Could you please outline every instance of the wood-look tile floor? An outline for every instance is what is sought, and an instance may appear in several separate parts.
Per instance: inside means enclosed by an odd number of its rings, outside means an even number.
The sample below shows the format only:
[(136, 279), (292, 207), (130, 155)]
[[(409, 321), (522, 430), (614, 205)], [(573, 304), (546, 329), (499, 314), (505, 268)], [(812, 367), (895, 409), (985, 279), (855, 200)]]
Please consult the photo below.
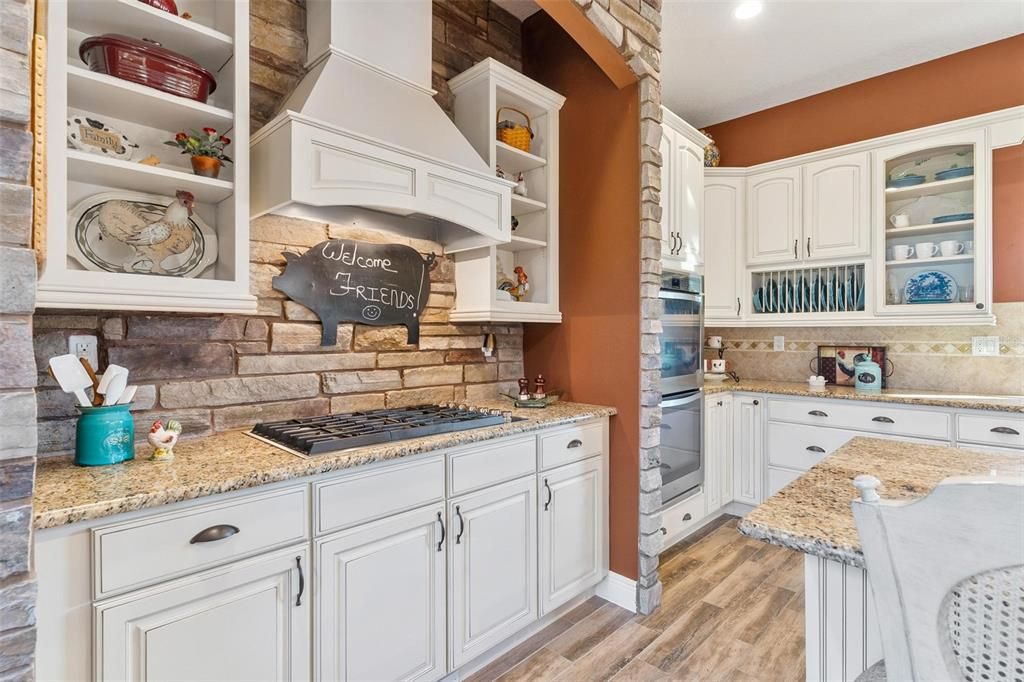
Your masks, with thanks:
[(804, 679), (803, 555), (744, 537), (737, 532), (735, 517), (723, 517), (662, 555), (660, 573), (664, 588), (661, 609), (649, 616), (637, 616), (598, 597), (591, 598), (467, 679), (472, 682), (561, 680), (635, 682), (675, 680), (710, 682), (786, 682)]

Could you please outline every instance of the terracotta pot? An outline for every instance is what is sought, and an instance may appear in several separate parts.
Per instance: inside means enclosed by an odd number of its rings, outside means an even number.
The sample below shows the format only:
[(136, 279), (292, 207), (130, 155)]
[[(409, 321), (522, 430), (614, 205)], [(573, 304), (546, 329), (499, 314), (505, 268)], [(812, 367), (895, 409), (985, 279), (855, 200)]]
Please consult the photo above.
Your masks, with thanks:
[(191, 156), (191, 162), (194, 173), (200, 176), (212, 178), (218, 178), (221, 167), (221, 160), (215, 157), (203, 156)]

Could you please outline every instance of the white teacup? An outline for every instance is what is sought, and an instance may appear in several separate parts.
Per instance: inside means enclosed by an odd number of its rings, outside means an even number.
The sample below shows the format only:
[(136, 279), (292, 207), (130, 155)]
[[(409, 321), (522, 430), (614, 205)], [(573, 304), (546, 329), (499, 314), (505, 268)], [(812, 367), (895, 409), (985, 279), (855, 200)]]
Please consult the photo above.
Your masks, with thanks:
[(894, 260), (906, 260), (910, 258), (914, 255), (914, 247), (907, 245), (894, 245), (892, 248)]
[(722, 336), (709, 336), (707, 340), (707, 345), (709, 348), (718, 349), (722, 347)]
[(892, 215), (889, 219), (893, 227), (900, 228), (906, 227), (910, 225), (910, 218), (908, 214), (902, 213)]
[(914, 250), (917, 259), (929, 259), (938, 254), (939, 252), (939, 246), (931, 242), (922, 242), (914, 245)]
[(724, 373), (726, 369), (726, 361), (723, 359), (713, 359), (711, 362), (711, 369), (712, 373)]
[(965, 249), (965, 247), (963, 243), (953, 240), (941, 241), (939, 245), (941, 255), (947, 257), (954, 256), (963, 253)]
[(962, 243), (964, 247), (963, 253), (969, 255), (974, 254), (974, 244), (973, 240), (969, 240)]

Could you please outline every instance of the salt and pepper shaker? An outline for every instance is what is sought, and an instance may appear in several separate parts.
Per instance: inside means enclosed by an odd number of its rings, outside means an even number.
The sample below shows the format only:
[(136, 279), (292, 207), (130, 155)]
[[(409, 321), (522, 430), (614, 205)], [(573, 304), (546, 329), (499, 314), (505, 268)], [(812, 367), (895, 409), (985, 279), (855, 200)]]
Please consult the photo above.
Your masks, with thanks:
[(533, 398), (540, 401), (546, 397), (545, 390), (546, 379), (544, 378), (542, 374), (538, 374), (534, 382), (535, 388)]
[(525, 377), (521, 377), (518, 381), (519, 390), (519, 394), (518, 399), (522, 401), (530, 400), (529, 389), (529, 380)]

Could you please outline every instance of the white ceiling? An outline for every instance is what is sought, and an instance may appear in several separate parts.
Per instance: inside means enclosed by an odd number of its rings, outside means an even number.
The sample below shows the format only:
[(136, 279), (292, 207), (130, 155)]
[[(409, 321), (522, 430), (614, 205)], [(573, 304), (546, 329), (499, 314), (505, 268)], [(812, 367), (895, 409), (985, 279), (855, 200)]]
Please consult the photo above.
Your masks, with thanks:
[(873, 1), (845, 0), (765, 0), (762, 14), (742, 22), (731, 15), (739, 0), (663, 0), (663, 104), (697, 127), (730, 119), (1024, 32), (1024, 3), (1019, 0), (963, 0), (959, 1), (909, 0)]

